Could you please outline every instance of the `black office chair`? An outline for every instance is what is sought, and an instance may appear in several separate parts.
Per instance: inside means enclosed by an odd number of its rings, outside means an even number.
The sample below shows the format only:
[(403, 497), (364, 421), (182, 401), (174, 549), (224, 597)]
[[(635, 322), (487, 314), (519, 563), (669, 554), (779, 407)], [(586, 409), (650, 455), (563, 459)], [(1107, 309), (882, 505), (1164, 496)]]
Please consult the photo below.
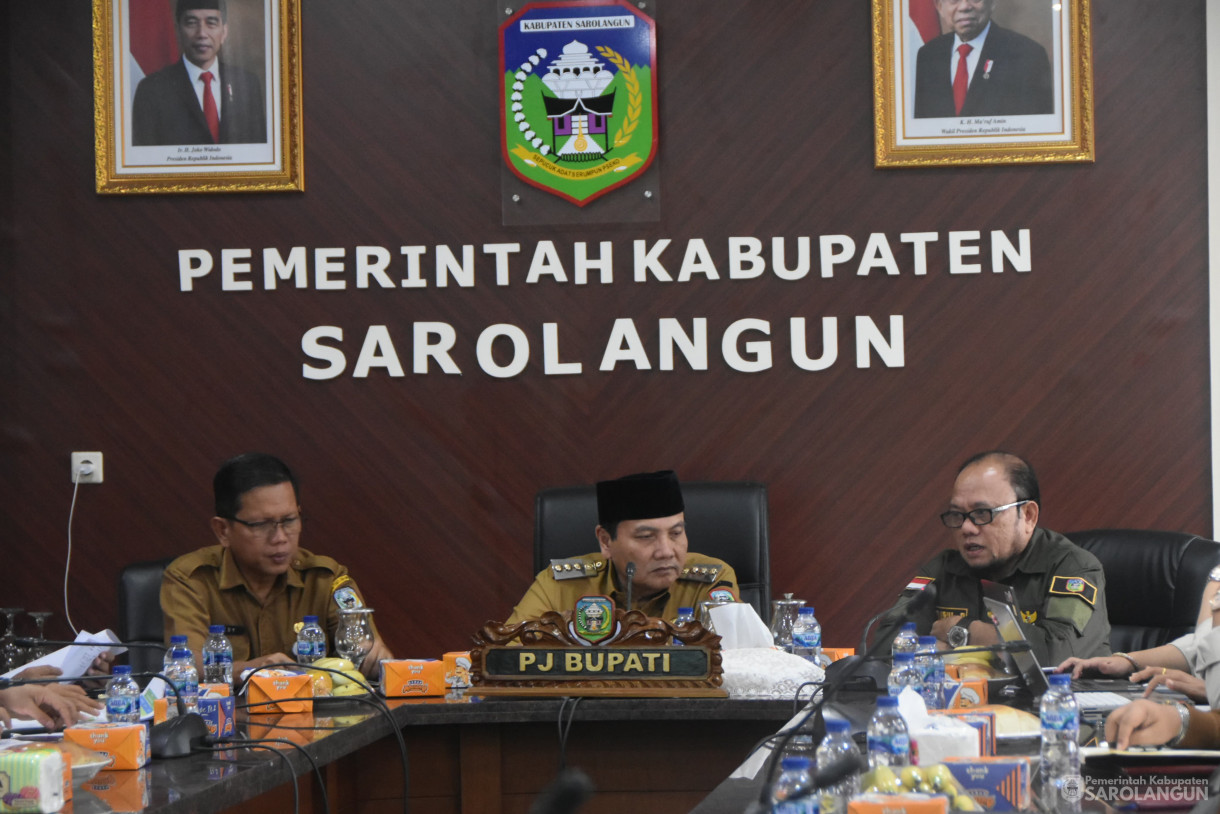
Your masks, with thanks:
[[(141, 642), (159, 645), (164, 644), (164, 621), (159, 597), (163, 572), (174, 557), (157, 560), (134, 563), (125, 567), (120, 574), (118, 590), (119, 620), (119, 637), (123, 642)], [(127, 655), (134, 673), (160, 671), (163, 664), (163, 651), (152, 647), (129, 648)]]
[(1122, 529), (1097, 529), (1070, 533), (1065, 536), (1100, 559), (1106, 576), (1106, 600), (1111, 628), (1110, 644), (1113, 650), (1126, 652), (1157, 647), (1194, 630), (1202, 594), (1212, 568), (1220, 563), (1220, 543), (1188, 533)]
[[(751, 604), (765, 621), (769, 618), (770, 600), (769, 535), (767, 492), (765, 485), (755, 482), (688, 482), (681, 484), (690, 550), (724, 560), (732, 566), (738, 576), (741, 599)], [(594, 529), (597, 524), (596, 491), (594, 485), (543, 489), (537, 494), (534, 548), (534, 573), (547, 567), (551, 560), (577, 556), (597, 551)]]

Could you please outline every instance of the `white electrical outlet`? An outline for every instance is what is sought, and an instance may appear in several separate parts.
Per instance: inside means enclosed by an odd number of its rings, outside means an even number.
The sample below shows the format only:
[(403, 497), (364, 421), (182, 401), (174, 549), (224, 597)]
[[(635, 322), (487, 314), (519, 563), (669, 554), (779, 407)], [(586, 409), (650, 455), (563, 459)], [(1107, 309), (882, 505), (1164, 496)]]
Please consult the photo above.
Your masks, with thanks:
[(99, 484), (103, 482), (103, 456), (101, 452), (72, 452), (70, 475), (73, 483), (95, 483)]

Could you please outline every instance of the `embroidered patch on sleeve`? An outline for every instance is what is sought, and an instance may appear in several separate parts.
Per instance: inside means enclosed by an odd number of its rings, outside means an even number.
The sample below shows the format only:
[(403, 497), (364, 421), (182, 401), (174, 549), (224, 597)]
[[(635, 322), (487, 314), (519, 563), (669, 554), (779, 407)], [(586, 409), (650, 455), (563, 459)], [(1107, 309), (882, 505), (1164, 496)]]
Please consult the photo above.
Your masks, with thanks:
[(1091, 606), (1095, 605), (1097, 589), (1093, 584), (1081, 577), (1073, 576), (1054, 576), (1049, 591), (1052, 594), (1067, 596), (1076, 596)]

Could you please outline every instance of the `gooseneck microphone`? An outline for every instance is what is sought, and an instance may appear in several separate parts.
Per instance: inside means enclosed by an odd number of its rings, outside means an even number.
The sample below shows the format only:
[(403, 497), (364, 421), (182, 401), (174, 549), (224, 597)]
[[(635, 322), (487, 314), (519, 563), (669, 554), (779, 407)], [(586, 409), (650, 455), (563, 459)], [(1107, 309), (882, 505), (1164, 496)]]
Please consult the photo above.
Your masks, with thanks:
[(627, 610), (630, 611), (633, 607), (633, 583), (636, 570), (636, 566), (633, 561), (629, 561), (625, 567), (627, 586)]

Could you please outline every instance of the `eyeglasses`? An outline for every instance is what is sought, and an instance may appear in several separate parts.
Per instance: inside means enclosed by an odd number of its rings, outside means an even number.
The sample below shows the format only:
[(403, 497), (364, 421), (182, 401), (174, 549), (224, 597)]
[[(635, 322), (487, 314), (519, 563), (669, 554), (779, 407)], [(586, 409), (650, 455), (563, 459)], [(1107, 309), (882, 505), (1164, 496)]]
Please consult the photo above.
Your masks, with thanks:
[(270, 519), (256, 522), (250, 522), (234, 517), (231, 520), (244, 526), (253, 534), (269, 538), (274, 535), (275, 531), (280, 528), (289, 536), (299, 533), (302, 522), (301, 516), (297, 515), (274, 520)]
[(1031, 502), (1031, 499), (1025, 499), (993, 508), (978, 508), (965, 513), (956, 511), (947, 511), (938, 516), (945, 526), (951, 528), (961, 528), (967, 518), (976, 526), (982, 526), (992, 523), (996, 513)]

